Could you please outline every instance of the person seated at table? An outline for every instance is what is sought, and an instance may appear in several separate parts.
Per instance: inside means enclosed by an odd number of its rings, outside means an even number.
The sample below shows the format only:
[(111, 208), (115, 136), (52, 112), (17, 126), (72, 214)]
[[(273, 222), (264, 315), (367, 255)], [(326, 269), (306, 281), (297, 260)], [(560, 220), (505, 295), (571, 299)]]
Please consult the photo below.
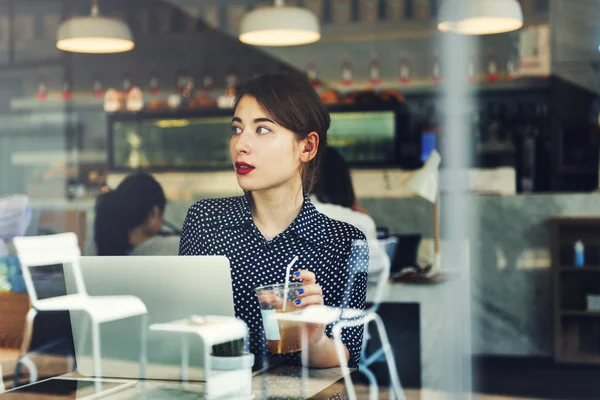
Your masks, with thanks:
[[(300, 351), (281, 354), (268, 348), (268, 341), (280, 335), (273, 335), (273, 319), (262, 311), (254, 288), (288, 281), (301, 283), (302, 287), (296, 290), (297, 299), (289, 306), (298, 311), (309, 306), (344, 307), (363, 310), (365, 306), (369, 250), (363, 234), (353, 226), (327, 217), (316, 210), (309, 198), (322, 148), (326, 145), (330, 114), (306, 78), (289, 75), (264, 75), (249, 82), (240, 88), (235, 99), (231, 130), (230, 153), (238, 184), (244, 192), (243, 196), (202, 200), (189, 207), (181, 235), (180, 255), (224, 255), (229, 259), (234, 297), (235, 315), (248, 325), (250, 351), (259, 357), (267, 356), (288, 364), (300, 364), (303, 360), (307, 366), (315, 368), (337, 367), (346, 363), (351, 367), (359, 366), (363, 334), (363, 326), (346, 328), (341, 339), (345, 354), (338, 354), (332, 333), (333, 324), (308, 323), (303, 349), (308, 358), (302, 360)], [(264, 328), (263, 313), (267, 318), (268, 329)], [(287, 265), (294, 266), (288, 274)]]
[(164, 236), (159, 234), (164, 221), (164, 213), (166, 205), (166, 197), (161, 186), (149, 173), (136, 173), (126, 177), (117, 188), (102, 195), (97, 199), (95, 207), (94, 237), (97, 255), (104, 256), (137, 255), (177, 255), (179, 250), (179, 235)]
[(311, 199), (318, 211), (333, 219), (348, 223), (356, 227), (365, 235), (370, 248), (369, 273), (375, 272), (388, 267), (390, 262), (389, 258), (383, 247), (378, 241), (376, 225), (373, 219), (363, 207), (357, 201), (348, 164), (341, 154), (333, 147), (328, 146), (323, 149), (318, 169), (316, 183), (311, 195)]

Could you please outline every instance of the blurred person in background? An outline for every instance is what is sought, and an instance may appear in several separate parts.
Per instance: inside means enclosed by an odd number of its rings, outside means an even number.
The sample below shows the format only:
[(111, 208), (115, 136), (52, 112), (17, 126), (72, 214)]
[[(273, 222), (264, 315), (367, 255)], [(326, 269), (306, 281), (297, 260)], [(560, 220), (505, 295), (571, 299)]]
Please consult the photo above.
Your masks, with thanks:
[(96, 254), (101, 256), (144, 255), (177, 255), (179, 246), (179, 235), (164, 236), (160, 234), (164, 221), (164, 213), (166, 205), (166, 197), (161, 186), (149, 173), (136, 173), (128, 176), (119, 184), (117, 188), (102, 195), (97, 199), (95, 208), (94, 237), (96, 248)]
[(365, 236), (369, 244), (370, 253), (369, 266), (369, 273), (375, 272), (388, 267), (390, 260), (385, 250), (378, 240), (375, 222), (365, 209), (361, 207), (357, 201), (348, 164), (341, 154), (333, 147), (328, 146), (323, 149), (317, 175), (316, 183), (310, 199), (318, 211), (333, 219), (348, 223), (359, 229)]

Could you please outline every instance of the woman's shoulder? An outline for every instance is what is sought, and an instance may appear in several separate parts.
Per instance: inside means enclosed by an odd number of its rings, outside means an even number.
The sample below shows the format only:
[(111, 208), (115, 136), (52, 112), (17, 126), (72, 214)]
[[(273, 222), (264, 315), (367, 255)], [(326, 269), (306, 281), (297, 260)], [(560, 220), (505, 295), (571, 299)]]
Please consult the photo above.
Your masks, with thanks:
[(189, 207), (188, 211), (188, 215), (194, 215), (200, 217), (208, 217), (230, 213), (243, 204), (243, 196), (234, 196), (236, 197), (216, 198), (201, 199)]
[(320, 213), (335, 221), (341, 222), (356, 228), (365, 235), (376, 230), (376, 225), (372, 217), (363, 213), (344, 207), (337, 205), (316, 202), (315, 206)]
[(323, 213), (319, 212), (319, 217), (325, 228), (325, 232), (328, 234), (329, 238), (335, 241), (341, 240), (342, 241), (365, 241), (366, 238), (363, 232), (355, 226), (347, 222), (332, 218)]

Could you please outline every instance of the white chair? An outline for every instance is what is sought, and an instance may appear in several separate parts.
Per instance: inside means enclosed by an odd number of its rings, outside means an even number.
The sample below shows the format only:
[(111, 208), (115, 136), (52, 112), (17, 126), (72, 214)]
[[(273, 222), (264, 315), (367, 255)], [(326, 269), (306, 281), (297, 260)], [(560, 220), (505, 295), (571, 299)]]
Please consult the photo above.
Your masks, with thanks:
[[(398, 243), (398, 238), (393, 236), (385, 239), (378, 240), (378, 244), (384, 249), (388, 257), (386, 266), (378, 271), (369, 271), (369, 278), (370, 284), (368, 290), (373, 290), (376, 292), (372, 297), (372, 304), (370, 308), (366, 310), (367, 313), (371, 312), (376, 314), (382, 301), (389, 278), (392, 258)], [(368, 342), (371, 338), (368, 330), (366, 326), (363, 338), (363, 343), (361, 355), (361, 369), (366, 370), (372, 364), (380, 361), (384, 361), (382, 348), (375, 351), (367, 358), (366, 350)], [(365, 375), (369, 375), (369, 371), (365, 371)], [(369, 244), (370, 249), (373, 246)]]
[[(343, 319), (335, 324), (332, 330), (337, 354), (343, 374), (349, 400), (356, 400), (357, 398), (346, 360), (346, 355), (342, 339), (342, 329), (364, 325), (366, 331), (370, 322), (375, 322), (382, 344), (382, 349), (389, 368), (391, 384), (390, 398), (394, 398), (398, 400), (405, 400), (405, 395), (400, 382), (393, 354), (384, 325), (380, 317), (374, 312), (366, 312), (362, 317), (350, 319)], [(378, 398), (378, 390), (372, 390), (377, 388), (377, 383), (372, 379), (372, 372), (370, 377), (367, 373), (371, 386), (370, 395), (370, 400), (374, 400)], [(363, 369), (361, 364), (359, 371), (364, 373)], [(348, 309), (343, 312), (347, 313)]]
[[(402, 400), (406, 399), (398, 374), (393, 354), (383, 322), (377, 313), (357, 309), (333, 307), (320, 305), (312, 305), (305, 308), (299, 313), (287, 313), (277, 314), (277, 321), (287, 321), (328, 325), (333, 324), (332, 332), (338, 359), (342, 372), (349, 400), (356, 400), (357, 397), (348, 366), (345, 347), (342, 341), (342, 329), (356, 327), (363, 325), (366, 329), (371, 322), (375, 322), (377, 330), (383, 344), (382, 350), (389, 369), (391, 386), (390, 399)], [(359, 364), (359, 372), (364, 373), (370, 381), (370, 400), (378, 400), (378, 386), (374, 376), (368, 369), (364, 370)], [(308, 353), (303, 351), (301, 355), (302, 362), (305, 366), (308, 361)]]
[(392, 258), (398, 243), (398, 238), (394, 236), (387, 238), (378, 240), (374, 243), (369, 242), (369, 251), (371, 255), (375, 246), (379, 247), (378, 251), (383, 251), (383, 262), (381, 262), (381, 268), (375, 271), (369, 268), (369, 280), (370, 286), (374, 289), (375, 293), (371, 301), (373, 305), (369, 309), (368, 311), (378, 312), (377, 311), (385, 294), (385, 290), (389, 280), (390, 275), (391, 263)]
[[(361, 360), (359, 366), (359, 371), (367, 377), (370, 383), (371, 389), (371, 397), (373, 397), (373, 392), (377, 385), (376, 377), (369, 368), (373, 363), (387, 361), (391, 380), (398, 399), (404, 398), (399, 393), (403, 394), (402, 387), (397, 373), (394, 359), (384, 326), (380, 318), (377, 313), (380, 305), (385, 294), (385, 290), (389, 280), (391, 264), (398, 242), (398, 238), (393, 236), (388, 238), (378, 240), (376, 244), (369, 243), (370, 254), (374, 244), (385, 250), (387, 261), (382, 268), (376, 271), (369, 270), (369, 290), (374, 290), (375, 294), (371, 298), (372, 305), (365, 311), (365, 315), (363, 319), (348, 321), (343, 320), (337, 324), (339, 330), (345, 327), (364, 324), (363, 343), (361, 351)], [(371, 336), (368, 328), (371, 321), (375, 321), (378, 331), (382, 347), (374, 351), (371, 355), (367, 356), (366, 349)], [(353, 391), (353, 387), (349, 388)]]
[[(50, 311), (79, 311), (88, 315), (92, 326), (92, 349), (94, 376), (102, 377), (101, 365), (100, 324), (106, 322), (119, 320), (137, 316), (141, 317), (141, 346), (140, 361), (141, 377), (145, 377), (146, 365), (146, 345), (148, 318), (147, 308), (141, 300), (134, 296), (89, 296), (86, 291), (79, 264), (80, 252), (76, 236), (73, 232), (53, 235), (30, 237), (19, 237), (14, 239), (14, 244), (20, 260), (24, 281), (33, 307), (28, 314), (28, 321), (33, 321), (37, 312)], [(30, 269), (44, 266), (62, 264), (64, 269), (70, 266), (75, 283), (77, 293), (41, 299), (38, 298)], [(82, 352), (87, 330), (87, 319), (82, 317), (82, 330), (80, 348)]]

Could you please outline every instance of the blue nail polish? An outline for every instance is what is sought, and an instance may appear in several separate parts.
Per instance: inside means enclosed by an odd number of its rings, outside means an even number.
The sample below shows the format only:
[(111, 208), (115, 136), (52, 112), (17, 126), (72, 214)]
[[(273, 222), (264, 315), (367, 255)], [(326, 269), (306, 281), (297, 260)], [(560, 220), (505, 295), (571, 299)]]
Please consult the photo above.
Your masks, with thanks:
[(298, 305), (302, 302), (300, 301), (302, 300), (298, 299), (296, 301), (295, 299), (295, 304)]
[(300, 276), (300, 272), (298, 271), (299, 272), (294, 272), (294, 276), (299, 277)]
[(298, 294), (302, 295), (304, 293), (304, 289), (298, 289)]

